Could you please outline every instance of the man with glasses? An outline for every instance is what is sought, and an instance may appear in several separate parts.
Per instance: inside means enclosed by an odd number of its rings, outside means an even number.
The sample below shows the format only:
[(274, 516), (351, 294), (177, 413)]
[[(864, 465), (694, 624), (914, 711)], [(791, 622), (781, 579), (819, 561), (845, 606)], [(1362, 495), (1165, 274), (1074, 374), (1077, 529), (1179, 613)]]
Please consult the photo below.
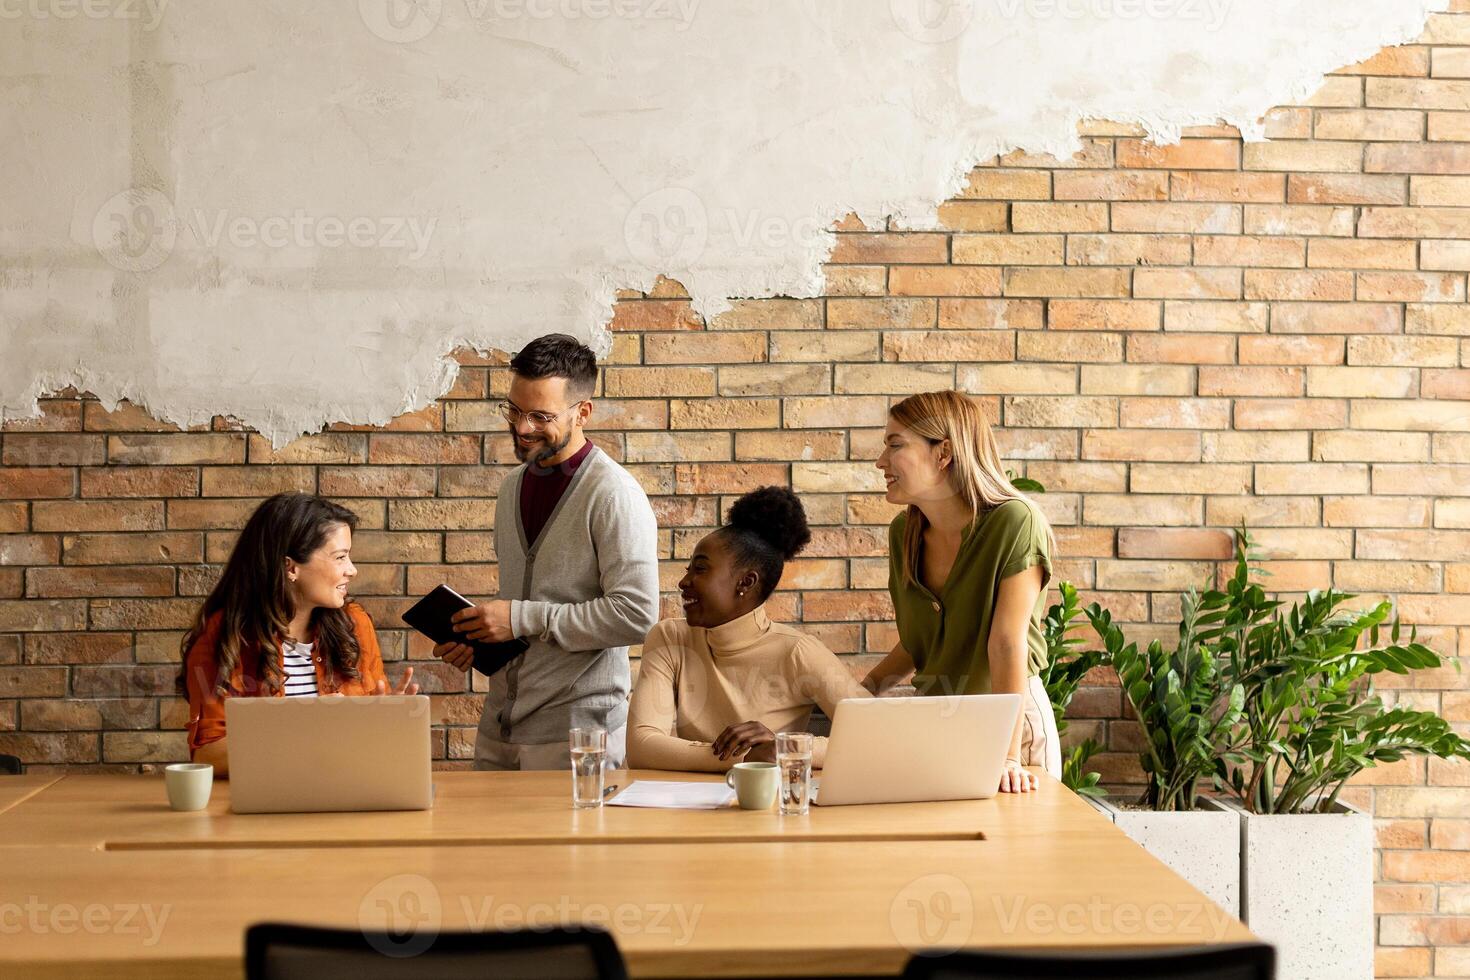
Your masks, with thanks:
[[(627, 646), (641, 642), (658, 618), (657, 523), (646, 495), (631, 475), (587, 439), (583, 430), (591, 413), (598, 368), (592, 351), (570, 336), (553, 333), (530, 343), (511, 360), (512, 381), (501, 412), (510, 427), (517, 459), (524, 463), (506, 478), (497, 501), (494, 532), (499, 571), (499, 598), (456, 614), (456, 628), (471, 640), (498, 642), (521, 636), (530, 642), (528, 649), (491, 677), (476, 744), (476, 769), (550, 769), (569, 768), (568, 729), (593, 726), (607, 730), (607, 762), (623, 765), (630, 676)], [(435, 646), (434, 654), (467, 671), (474, 659), (469, 645), (453, 643)]]

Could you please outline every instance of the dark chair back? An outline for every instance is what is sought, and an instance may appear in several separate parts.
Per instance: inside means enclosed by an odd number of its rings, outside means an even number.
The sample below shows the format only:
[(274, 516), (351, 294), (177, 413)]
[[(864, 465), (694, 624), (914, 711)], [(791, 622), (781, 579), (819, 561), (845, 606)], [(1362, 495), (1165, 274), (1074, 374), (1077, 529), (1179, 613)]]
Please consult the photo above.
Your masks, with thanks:
[(523, 978), (539, 980), (627, 980), (624, 962), (611, 936), (600, 929), (574, 927), (502, 932), (494, 931), (421, 933), (396, 936), (388, 933), (330, 929), (270, 923), (251, 925), (245, 935), (247, 980), (407, 980), (427, 977), (436, 980), (481, 980), (488, 978)]
[(20, 759), (14, 755), (0, 754), (0, 775), (21, 775), (23, 768)]
[(1092, 980), (1275, 980), (1275, 949), (1267, 944), (1250, 943), (1191, 948), (1145, 951), (1097, 952), (1003, 953), (961, 952), (935, 957), (914, 956), (903, 973), (905, 980)]

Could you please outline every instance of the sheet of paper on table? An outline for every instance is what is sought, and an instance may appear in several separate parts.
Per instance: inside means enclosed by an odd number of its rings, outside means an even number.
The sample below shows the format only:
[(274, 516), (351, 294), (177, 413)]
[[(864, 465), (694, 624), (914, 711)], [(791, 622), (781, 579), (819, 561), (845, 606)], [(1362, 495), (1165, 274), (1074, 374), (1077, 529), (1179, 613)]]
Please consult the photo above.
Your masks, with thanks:
[(607, 801), (607, 805), (616, 805), (638, 807), (686, 809), (715, 809), (729, 805), (735, 797), (735, 791), (723, 783), (649, 780), (638, 780)]

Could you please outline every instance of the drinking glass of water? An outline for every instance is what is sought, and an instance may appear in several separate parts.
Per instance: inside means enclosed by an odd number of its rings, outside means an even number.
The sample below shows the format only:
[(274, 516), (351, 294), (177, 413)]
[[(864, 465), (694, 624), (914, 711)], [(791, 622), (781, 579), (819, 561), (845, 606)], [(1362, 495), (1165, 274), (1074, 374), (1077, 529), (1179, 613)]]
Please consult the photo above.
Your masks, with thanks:
[(803, 732), (786, 732), (776, 734), (776, 755), (781, 774), (780, 797), (780, 810), (783, 815), (805, 815), (809, 812), (812, 762), (813, 735)]
[(600, 728), (572, 728), (569, 732), (570, 753), (572, 773), (573, 806), (577, 808), (595, 808), (602, 806), (604, 789), (604, 773), (607, 743), (607, 731)]

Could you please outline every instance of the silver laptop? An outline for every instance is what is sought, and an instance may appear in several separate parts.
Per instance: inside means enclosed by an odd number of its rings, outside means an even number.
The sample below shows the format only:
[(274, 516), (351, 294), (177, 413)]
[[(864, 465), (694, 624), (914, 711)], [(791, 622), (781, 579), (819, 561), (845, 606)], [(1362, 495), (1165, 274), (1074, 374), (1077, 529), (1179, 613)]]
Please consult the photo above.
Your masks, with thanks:
[(821, 805), (909, 802), (989, 798), (998, 792), (1000, 776), (1021, 705), (1019, 694), (850, 699), (839, 701), (814, 802)]
[(235, 813), (400, 810), (429, 809), (432, 800), (430, 706), (427, 695), (362, 697), (230, 698), (225, 702), (231, 807)]

